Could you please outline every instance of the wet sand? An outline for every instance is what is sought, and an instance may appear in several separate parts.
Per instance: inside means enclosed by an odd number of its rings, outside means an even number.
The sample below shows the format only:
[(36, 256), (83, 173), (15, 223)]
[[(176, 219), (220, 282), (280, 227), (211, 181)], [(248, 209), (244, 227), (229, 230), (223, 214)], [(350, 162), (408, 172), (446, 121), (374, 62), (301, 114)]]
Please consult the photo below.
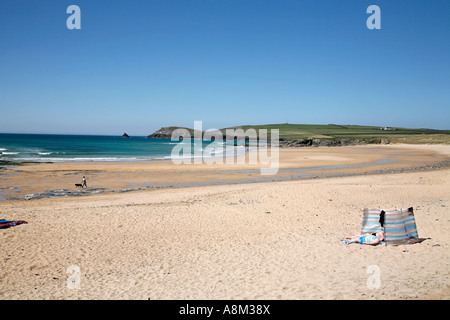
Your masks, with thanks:
[[(367, 174), (399, 172), (419, 170), (449, 166), (448, 149), (444, 146), (376, 145), (377, 146), (366, 145), (364, 146), (295, 148), (280, 149), (278, 170), (276, 174), (262, 175), (260, 169), (267, 169), (271, 165), (251, 164), (248, 154), (242, 161), (236, 159), (232, 164), (175, 164), (169, 160), (113, 163), (109, 162), (30, 164), (13, 168), (0, 175), (0, 199), (31, 199), (47, 197), (76, 196), (85, 196), (95, 194), (126, 192), (164, 188), (262, 182), (267, 182)], [(76, 188), (74, 183), (81, 183), (83, 175), (87, 177), (89, 187), (82, 190)]]

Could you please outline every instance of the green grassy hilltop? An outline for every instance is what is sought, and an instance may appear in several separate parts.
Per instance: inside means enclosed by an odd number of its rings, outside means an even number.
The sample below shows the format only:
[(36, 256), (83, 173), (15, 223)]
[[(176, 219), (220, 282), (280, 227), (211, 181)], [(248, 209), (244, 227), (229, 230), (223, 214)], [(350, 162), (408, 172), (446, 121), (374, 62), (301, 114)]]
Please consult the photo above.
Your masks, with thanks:
[[(338, 125), (334, 124), (322, 125), (298, 124), (269, 124), (265, 125), (247, 125), (232, 127), (234, 129), (241, 128), (245, 130), (252, 128), (257, 130), (262, 129), (267, 129), (269, 134), (270, 129), (279, 129), (279, 137), (286, 139), (348, 139), (365, 141), (371, 143), (379, 143), (383, 140), (388, 142), (397, 143), (404, 143), (423, 144), (427, 143), (442, 144), (450, 144), (450, 130), (416, 129), (393, 127), (361, 126), (357, 125)], [(221, 130), (226, 131), (226, 128)]]

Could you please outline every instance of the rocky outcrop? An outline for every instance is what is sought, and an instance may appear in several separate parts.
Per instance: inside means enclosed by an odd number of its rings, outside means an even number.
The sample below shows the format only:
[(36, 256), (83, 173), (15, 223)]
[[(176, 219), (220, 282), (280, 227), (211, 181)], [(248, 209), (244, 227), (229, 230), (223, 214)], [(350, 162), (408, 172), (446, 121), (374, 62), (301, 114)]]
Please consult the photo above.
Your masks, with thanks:
[(375, 138), (369, 139), (319, 139), (315, 138), (309, 139), (299, 139), (279, 138), (279, 147), (293, 147), (326, 146), (332, 147), (333, 146), (348, 146), (352, 145), (375, 144), (389, 144), (389, 140), (385, 139), (379, 139)]
[(129, 138), (129, 135), (126, 133), (125, 132), (122, 136), (122, 138)]

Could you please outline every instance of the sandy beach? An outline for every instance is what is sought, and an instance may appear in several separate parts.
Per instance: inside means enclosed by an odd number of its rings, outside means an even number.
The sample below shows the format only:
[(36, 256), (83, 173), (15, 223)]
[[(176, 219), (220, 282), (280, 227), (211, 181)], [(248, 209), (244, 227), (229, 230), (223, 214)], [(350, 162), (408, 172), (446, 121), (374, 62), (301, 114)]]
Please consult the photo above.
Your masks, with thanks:
[[(280, 149), (280, 167), (276, 176), (261, 176), (256, 164), (176, 165), (170, 162), (32, 164), (8, 169), (0, 174), (0, 219), (25, 220), (29, 223), (0, 231), (0, 299), (337, 299), (449, 299), (450, 235), (448, 209), (450, 205), (450, 146), (418, 145), (373, 145), (362, 146)], [(339, 242), (342, 237), (360, 233), (362, 210), (367, 207), (384, 208), (414, 208), (419, 236), (427, 239), (419, 244), (398, 246), (378, 246), (346, 245)], [(23, 200), (26, 195), (43, 193), (55, 190), (85, 193), (63, 197)], [(377, 289), (369, 285), (373, 270), (378, 270), (381, 282)], [(88, 179), (88, 188), (81, 191), (74, 188), (84, 174)]]

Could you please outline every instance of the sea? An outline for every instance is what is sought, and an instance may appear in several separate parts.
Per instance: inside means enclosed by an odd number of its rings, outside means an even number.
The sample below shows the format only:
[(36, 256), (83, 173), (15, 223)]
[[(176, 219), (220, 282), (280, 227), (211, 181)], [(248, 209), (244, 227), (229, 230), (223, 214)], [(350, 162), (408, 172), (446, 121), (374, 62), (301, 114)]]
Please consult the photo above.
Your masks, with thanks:
[[(164, 159), (171, 159), (175, 156), (181, 158), (193, 158), (199, 156), (219, 156), (225, 152), (225, 142), (198, 141), (190, 140), (173, 141), (169, 139), (155, 139), (137, 136), (126, 138), (119, 136), (97, 135), (68, 135), (46, 134), (10, 134), (0, 133), (0, 161), (23, 162), (90, 162), (107, 161), (111, 162), (159, 160)], [(245, 145), (235, 145), (233, 151), (235, 155), (245, 153)], [(212, 144), (209, 149), (214, 152), (203, 153), (206, 147)], [(181, 144), (191, 144), (190, 148)]]

